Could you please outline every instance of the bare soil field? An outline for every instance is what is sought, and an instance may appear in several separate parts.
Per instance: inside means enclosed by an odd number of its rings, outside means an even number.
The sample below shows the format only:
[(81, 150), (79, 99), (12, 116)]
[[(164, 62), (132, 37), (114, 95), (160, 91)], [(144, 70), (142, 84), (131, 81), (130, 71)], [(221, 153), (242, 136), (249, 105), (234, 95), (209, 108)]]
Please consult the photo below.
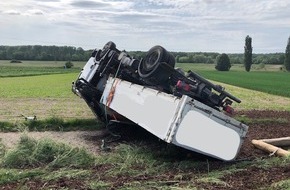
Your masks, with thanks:
[[(236, 161), (232, 162), (224, 162), (199, 155), (192, 154), (186, 151), (181, 153), (176, 159), (192, 159), (195, 155), (199, 161), (209, 160), (211, 170), (224, 170), (229, 166), (241, 162), (252, 161), (256, 159), (265, 159), (269, 158), (269, 154), (257, 149), (251, 144), (251, 140), (259, 139), (285, 137), (290, 136), (290, 112), (284, 111), (262, 111), (253, 110), (249, 111), (241, 111), (235, 114), (239, 116), (250, 118), (249, 131)], [(280, 189), (269, 186), (272, 184), (290, 178), (290, 162), (284, 167), (274, 166), (262, 168), (254, 165), (246, 165), (243, 170), (225, 176), (221, 179), (229, 185), (226, 187), (218, 184), (208, 183), (195, 183), (198, 189), (247, 189)], [(100, 153), (100, 145), (103, 138), (107, 137), (108, 133), (104, 130), (89, 132), (74, 131), (68, 132), (28, 132), (28, 135), (37, 138), (50, 138), (76, 146), (82, 146), (95, 154)], [(111, 181), (114, 185), (109, 189), (117, 189), (125, 183), (130, 183), (130, 181), (144, 181), (149, 180), (153, 177), (168, 181), (168, 188), (175, 181), (175, 177), (179, 171), (174, 169), (168, 173), (156, 176), (122, 176), (100, 179), (103, 181)], [(109, 144), (112, 148), (121, 143), (134, 143), (137, 141), (147, 141), (146, 146), (154, 151), (160, 148), (160, 146), (167, 146), (149, 134), (146, 134), (141, 137), (130, 129), (126, 131), (127, 135), (123, 135), (121, 139)], [(64, 188), (73, 189), (87, 189), (84, 185), (84, 181), (80, 180), (62, 178), (61, 180), (45, 182), (56, 189)], [(19, 139), (20, 133), (1, 133), (2, 142), (11, 148)], [(40, 189), (47, 184), (40, 181), (30, 181), (27, 185), (32, 189)], [(188, 176), (195, 175), (197, 171), (200, 173), (207, 173), (206, 169), (198, 168), (193, 168), (188, 171)], [(101, 173), (106, 171), (110, 166), (103, 165), (92, 169), (96, 173)], [(0, 188), (1, 189), (14, 189), (18, 184), (9, 184)], [(192, 162), (196, 161), (195, 157)], [(187, 158), (179, 158), (184, 156)]]

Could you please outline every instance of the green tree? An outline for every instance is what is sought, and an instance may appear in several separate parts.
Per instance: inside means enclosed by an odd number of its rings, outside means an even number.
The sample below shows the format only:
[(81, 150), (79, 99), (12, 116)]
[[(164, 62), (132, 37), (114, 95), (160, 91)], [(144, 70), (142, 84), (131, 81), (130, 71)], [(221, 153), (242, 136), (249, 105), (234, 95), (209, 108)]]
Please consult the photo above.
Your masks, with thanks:
[(290, 71), (290, 38), (289, 36), (287, 46), (286, 47), (285, 56), (284, 65), (287, 71)]
[(252, 63), (252, 39), (248, 34), (245, 39), (244, 56), (244, 63), (245, 69), (248, 73), (250, 71)]
[(231, 63), (228, 55), (224, 53), (222, 54), (218, 56), (217, 55), (215, 69), (219, 71), (229, 71), (231, 67)]
[(23, 60), (24, 56), (24, 53), (20, 51), (16, 51), (12, 54), (12, 58), (18, 60)]

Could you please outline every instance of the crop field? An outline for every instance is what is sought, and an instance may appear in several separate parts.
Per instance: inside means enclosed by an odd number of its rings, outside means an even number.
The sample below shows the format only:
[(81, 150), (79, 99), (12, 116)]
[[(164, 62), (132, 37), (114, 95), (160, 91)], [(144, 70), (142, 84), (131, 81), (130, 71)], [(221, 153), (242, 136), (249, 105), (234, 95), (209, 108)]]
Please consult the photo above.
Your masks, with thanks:
[[(224, 162), (168, 145), (141, 129), (132, 128), (127, 126), (112, 129), (109, 134), (104, 125), (95, 119), (94, 115), (84, 101), (72, 93), (71, 88), (72, 83), (85, 63), (81, 62), (74, 63), (74, 69), (63, 69), (64, 62), (56, 62), (26, 61), (22, 63), (9, 63), (9, 61), (0, 61), (0, 131), (0, 189), (147, 189), (265, 189), (290, 189), (290, 157), (271, 157), (266, 153), (253, 147), (251, 143), (251, 139), (276, 138), (290, 135), (290, 73), (280, 71), (279, 66), (267, 65), (261, 69), (257, 66), (249, 73), (244, 71), (242, 65), (234, 65), (229, 72), (219, 72), (214, 70), (214, 65), (202, 64), (177, 64), (181, 69), (194, 71), (215, 83), (224, 86), (228, 92), (241, 99), (242, 103), (233, 103), (236, 113), (232, 116), (250, 126), (249, 131), (237, 159), (231, 162)], [(101, 146), (103, 138), (108, 142), (109, 151), (102, 151)], [(24, 116), (33, 116), (37, 116), (37, 121), (25, 121)], [(49, 137), (54, 136), (53, 140), (44, 138), (45, 134)], [(116, 140), (116, 134), (121, 138)]]
[(290, 85), (289, 81), (290, 77), (290, 73), (286, 72), (280, 71), (280, 66), (271, 65), (267, 65), (264, 69), (257, 69), (254, 64), (252, 72), (245, 72), (243, 67), (240, 65), (234, 65), (229, 72), (217, 72), (212, 64), (179, 64), (178, 66), (185, 69), (185, 71), (190, 70), (194, 71), (198, 73), (204, 77), (211, 80), (236, 86), (248, 89), (255, 90), (268, 93), (270, 94), (282, 96), (286, 97), (290, 97), (290, 91), (285, 89), (290, 89)]
[(9, 61), (5, 60), (0, 60), (0, 77), (5, 77), (26, 76), (31, 76), (49, 74), (58, 74), (65, 73), (78, 72), (82, 68), (85, 63), (86, 62), (74, 62), (74, 67), (68, 70), (69, 69), (64, 69), (65, 62), (59, 62), (61, 61), (56, 62), (52, 61), (24, 61), (21, 63), (10, 63)]

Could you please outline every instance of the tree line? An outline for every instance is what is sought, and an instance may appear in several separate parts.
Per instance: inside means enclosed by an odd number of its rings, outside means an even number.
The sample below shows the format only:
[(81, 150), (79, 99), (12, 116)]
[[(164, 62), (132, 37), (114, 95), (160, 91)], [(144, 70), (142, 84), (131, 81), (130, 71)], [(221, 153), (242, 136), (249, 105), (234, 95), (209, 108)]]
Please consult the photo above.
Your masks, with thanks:
[[(78, 48), (70, 46), (53, 46), (31, 45), (25, 45), (23, 46), (0, 46), (0, 60), (32, 60), (55, 61), (86, 61), (90, 57), (93, 50), (85, 50), (79, 46)], [(217, 57), (222, 54), (215, 52), (172, 52), (176, 59), (176, 62), (183, 63), (200, 63), (215, 64)], [(272, 64), (283, 65), (285, 58), (285, 53), (269, 53), (267, 54), (252, 54), (252, 64)], [(232, 64), (244, 64), (245, 58), (243, 53), (237, 53), (233, 54), (227, 54)], [(146, 51), (130, 51), (129, 54), (133, 57), (139, 59), (146, 55)]]
[(54, 61), (84, 61), (88, 59), (88, 57), (90, 57), (92, 50), (88, 50), (86, 51), (80, 47), (76, 48), (77, 47), (67, 46), (52, 46), (32, 45), (26, 45), (22, 46), (0, 46), (0, 60), (33, 60)]
[[(28, 60), (51, 61), (86, 61), (90, 57), (93, 50), (85, 50), (79, 46), (78, 48), (71, 46), (49, 46), (35, 45), (13, 46), (5, 46), (1, 45), (0, 48), (0, 60)], [(230, 54), (226, 54), (229, 58), (231, 64), (245, 64), (246, 71), (250, 71), (251, 64), (268, 64), (285, 65), (286, 70), (290, 70), (290, 66), (284, 63), (290, 62), (290, 47), (289, 36), (288, 42), (285, 53), (252, 54), (252, 37), (247, 36), (245, 40), (245, 50), (244, 54), (240, 53)], [(176, 62), (181, 63), (204, 63), (211, 64), (216, 63), (217, 60), (222, 54), (215, 52), (171, 52), (174, 56), (176, 58)], [(146, 53), (145, 51), (130, 51), (129, 54), (133, 57), (139, 59), (145, 57)]]

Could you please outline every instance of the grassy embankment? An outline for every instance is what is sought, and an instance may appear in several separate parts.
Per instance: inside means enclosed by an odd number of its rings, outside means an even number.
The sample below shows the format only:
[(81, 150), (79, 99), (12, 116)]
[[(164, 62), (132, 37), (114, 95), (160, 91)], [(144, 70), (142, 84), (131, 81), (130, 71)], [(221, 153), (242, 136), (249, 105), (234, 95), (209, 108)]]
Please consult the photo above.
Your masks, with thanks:
[[(134, 142), (134, 145), (122, 144), (116, 147), (114, 151), (107, 153), (101, 153), (95, 156), (83, 149), (71, 147), (65, 144), (57, 143), (48, 139), (44, 139), (37, 141), (24, 135), (17, 146), (11, 150), (6, 150), (4, 146), (0, 144), (0, 186), (5, 189), (79, 189), (177, 189), (205, 189), (214, 187), (220, 189), (235, 189), (235, 185), (231, 185), (231, 178), (236, 174), (260, 170), (264, 173), (271, 172), (272, 166), (281, 170), (289, 164), (289, 158), (256, 159), (251, 161), (247, 161), (228, 163), (224, 163), (213, 160), (203, 159), (193, 156), (188, 157), (188, 153), (182, 151), (173, 147), (169, 147), (157, 141), (141, 142)], [(290, 182), (285, 175), (281, 181), (265, 184), (252, 184), (251, 188), (286, 189), (290, 187)]]

